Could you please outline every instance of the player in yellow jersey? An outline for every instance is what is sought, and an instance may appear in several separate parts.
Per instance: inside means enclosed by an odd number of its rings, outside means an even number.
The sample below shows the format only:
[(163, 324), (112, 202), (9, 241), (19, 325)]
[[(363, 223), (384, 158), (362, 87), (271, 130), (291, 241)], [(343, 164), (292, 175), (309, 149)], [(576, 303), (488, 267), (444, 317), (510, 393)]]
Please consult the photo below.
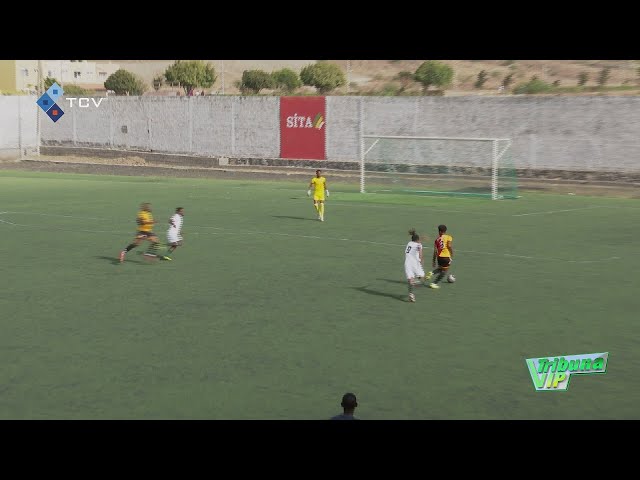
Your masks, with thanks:
[(142, 203), (136, 219), (137, 226), (137, 232), (133, 242), (127, 246), (124, 250), (120, 252), (119, 259), (122, 264), (124, 260), (126, 253), (140, 245), (145, 240), (151, 242), (151, 244), (145, 255), (154, 258), (158, 258), (157, 251), (159, 246), (159, 242), (157, 236), (153, 232), (154, 221), (151, 209), (151, 205), (148, 203)]
[[(432, 262), (433, 271), (426, 274), (429, 279), (432, 275), (437, 273), (435, 280), (429, 284), (429, 288), (441, 288), (438, 284), (448, 273), (454, 254), (452, 243), (453, 237), (447, 233), (447, 226), (442, 224), (438, 226), (438, 236), (434, 242), (434, 248)], [(436, 261), (438, 266), (436, 268)]]
[(311, 196), (312, 190), (313, 187), (313, 204), (318, 216), (318, 220), (324, 221), (324, 209), (325, 193), (328, 198), (329, 194), (326, 178), (321, 175), (321, 170), (316, 170), (316, 176), (310, 181), (309, 188), (307, 192), (307, 196)]

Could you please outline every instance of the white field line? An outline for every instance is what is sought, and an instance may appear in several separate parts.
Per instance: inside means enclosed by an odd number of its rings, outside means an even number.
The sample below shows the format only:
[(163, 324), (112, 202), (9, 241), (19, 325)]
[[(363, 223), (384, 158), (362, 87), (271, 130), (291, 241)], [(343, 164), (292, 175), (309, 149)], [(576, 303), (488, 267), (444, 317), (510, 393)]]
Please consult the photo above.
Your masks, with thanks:
[(576, 211), (593, 209), (600, 208), (611, 208), (607, 206), (589, 206), (587, 207), (583, 207), (570, 209), (556, 210), (552, 211), (534, 212), (528, 213), (516, 214), (510, 215), (516, 217), (536, 215), (543, 215), (568, 212)]

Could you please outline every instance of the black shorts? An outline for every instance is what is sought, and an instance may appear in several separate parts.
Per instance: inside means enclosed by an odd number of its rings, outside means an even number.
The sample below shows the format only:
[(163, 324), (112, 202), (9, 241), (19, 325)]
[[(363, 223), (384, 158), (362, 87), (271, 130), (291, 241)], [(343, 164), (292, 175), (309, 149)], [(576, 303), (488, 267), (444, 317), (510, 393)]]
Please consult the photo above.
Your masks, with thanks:
[(437, 257), (437, 262), (439, 267), (444, 270), (448, 269), (451, 261), (451, 257), (439, 257), (441, 256)]
[(138, 231), (136, 234), (136, 238), (144, 238), (155, 237), (155, 234), (152, 232), (148, 232)]

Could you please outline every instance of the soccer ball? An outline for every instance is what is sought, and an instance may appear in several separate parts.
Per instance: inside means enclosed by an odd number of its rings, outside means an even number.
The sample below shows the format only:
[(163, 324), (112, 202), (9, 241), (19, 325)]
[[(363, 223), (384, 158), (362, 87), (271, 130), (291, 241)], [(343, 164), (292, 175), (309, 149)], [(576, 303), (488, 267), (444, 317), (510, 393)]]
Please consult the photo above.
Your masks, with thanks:
[(447, 280), (448, 283), (454, 283), (456, 280), (454, 275), (453, 274), (449, 274), (451, 275), (448, 275)]

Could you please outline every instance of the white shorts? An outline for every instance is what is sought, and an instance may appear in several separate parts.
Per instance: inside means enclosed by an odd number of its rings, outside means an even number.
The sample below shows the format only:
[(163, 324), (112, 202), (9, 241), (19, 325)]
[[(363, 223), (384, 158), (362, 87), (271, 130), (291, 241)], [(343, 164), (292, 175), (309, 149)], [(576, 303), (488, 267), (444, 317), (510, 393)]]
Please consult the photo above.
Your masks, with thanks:
[(182, 237), (178, 232), (173, 229), (171, 229), (167, 231), (167, 239), (169, 244), (176, 243), (182, 241)]
[(425, 273), (423, 267), (419, 262), (420, 261), (416, 261), (410, 260), (412, 261), (405, 261), (405, 273), (407, 279), (411, 279), (417, 277), (424, 277)]

